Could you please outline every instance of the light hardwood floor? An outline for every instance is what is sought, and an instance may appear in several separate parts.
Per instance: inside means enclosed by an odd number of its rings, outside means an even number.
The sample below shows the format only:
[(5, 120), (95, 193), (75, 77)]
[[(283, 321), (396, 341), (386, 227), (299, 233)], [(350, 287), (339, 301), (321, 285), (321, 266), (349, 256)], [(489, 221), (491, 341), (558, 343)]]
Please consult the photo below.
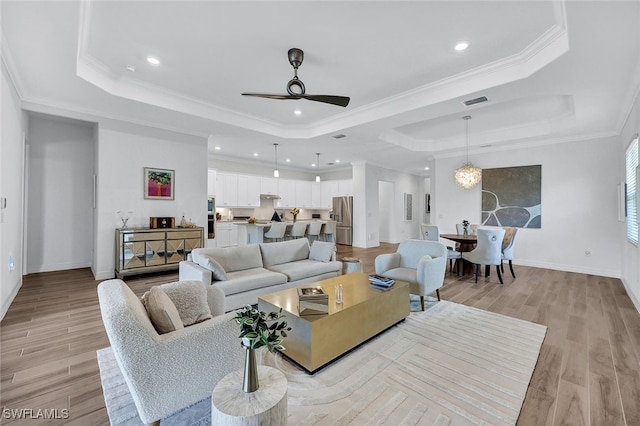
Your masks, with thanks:
[[(517, 425), (640, 425), (640, 317), (619, 280), (582, 274), (516, 266), (517, 279), (512, 279), (507, 267), (503, 285), (498, 284), (495, 268), (489, 278), (481, 278), (476, 285), (472, 276), (459, 277), (448, 273), (441, 294), (443, 299), (546, 325), (548, 329)], [(0, 325), (0, 400), (3, 410), (2, 424), (52, 424), (103, 425), (109, 423), (102, 395), (95, 350), (109, 345), (101, 320), (96, 291), (97, 283), (88, 269), (26, 275), (23, 285)], [(6, 420), (4, 409), (69, 409), (69, 419), (56, 421)], [(395, 251), (396, 245), (382, 244), (379, 248), (362, 249), (339, 246), (339, 256), (354, 256), (362, 259), (365, 272), (372, 273), (375, 255)], [(153, 285), (177, 280), (177, 273), (126, 278), (127, 282), (138, 296)]]

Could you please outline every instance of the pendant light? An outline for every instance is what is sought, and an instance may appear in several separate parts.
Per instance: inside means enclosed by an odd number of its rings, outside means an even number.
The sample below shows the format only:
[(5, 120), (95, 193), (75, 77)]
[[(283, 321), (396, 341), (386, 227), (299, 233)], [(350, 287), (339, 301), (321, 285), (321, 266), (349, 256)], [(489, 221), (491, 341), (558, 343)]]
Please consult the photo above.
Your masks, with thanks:
[(320, 164), (319, 157), (320, 153), (316, 153), (317, 159), (317, 163), (316, 161), (317, 167), (317, 174), (315, 178), (315, 182), (319, 182), (321, 181), (319, 173), (320, 171)]
[(468, 158), (469, 144), (469, 121), (472, 117), (470, 116), (461, 117), (465, 120), (466, 144), (466, 162), (459, 168), (455, 172), (455, 180), (458, 185), (463, 188), (469, 190), (473, 188), (481, 181), (482, 173), (482, 169), (479, 168), (470, 163)]
[(277, 149), (278, 143), (274, 143), (275, 157), (275, 168), (273, 173), (274, 177), (278, 178), (279, 177), (279, 173), (277, 161)]

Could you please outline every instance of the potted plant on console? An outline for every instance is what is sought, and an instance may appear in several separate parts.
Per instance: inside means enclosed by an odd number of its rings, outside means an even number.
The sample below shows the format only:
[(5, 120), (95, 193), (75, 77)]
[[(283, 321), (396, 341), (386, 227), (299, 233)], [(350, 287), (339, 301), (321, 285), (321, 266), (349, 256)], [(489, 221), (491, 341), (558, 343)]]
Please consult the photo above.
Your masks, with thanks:
[(242, 343), (246, 350), (246, 354), (244, 370), (243, 391), (248, 393), (256, 391), (259, 387), (257, 368), (255, 357), (255, 349), (266, 347), (270, 352), (283, 351), (286, 349), (282, 344), (283, 339), (287, 336), (286, 332), (291, 330), (286, 321), (277, 321), (284, 317), (281, 308), (279, 312), (272, 312), (268, 314), (249, 305), (247, 305), (236, 313), (235, 321), (241, 326), (241, 331), (239, 337), (242, 339)]

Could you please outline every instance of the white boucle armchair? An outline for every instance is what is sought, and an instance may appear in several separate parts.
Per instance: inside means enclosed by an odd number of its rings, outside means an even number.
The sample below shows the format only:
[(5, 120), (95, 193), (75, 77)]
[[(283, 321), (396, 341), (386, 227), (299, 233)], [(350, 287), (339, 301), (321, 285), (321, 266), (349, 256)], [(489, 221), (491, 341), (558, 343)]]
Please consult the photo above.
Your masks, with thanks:
[[(239, 330), (232, 313), (216, 316), (209, 320), (161, 335), (155, 330), (142, 303), (126, 284), (117, 278), (100, 283), (98, 287), (99, 304), (106, 331), (117, 361), (133, 398), (141, 420), (148, 424), (156, 422), (194, 403), (210, 396), (217, 382), (229, 373), (242, 368), (245, 355), (238, 338)], [(209, 304), (214, 315), (224, 311), (224, 294), (213, 286), (207, 286)]]
[(424, 296), (435, 291), (440, 301), (439, 288), (443, 286), (446, 269), (447, 255), (447, 249), (445, 245), (436, 241), (414, 240), (405, 240), (400, 243), (396, 252), (377, 256), (375, 260), (375, 268), (376, 274), (386, 277), (410, 283), (410, 293), (420, 295), (421, 307), (424, 311)]

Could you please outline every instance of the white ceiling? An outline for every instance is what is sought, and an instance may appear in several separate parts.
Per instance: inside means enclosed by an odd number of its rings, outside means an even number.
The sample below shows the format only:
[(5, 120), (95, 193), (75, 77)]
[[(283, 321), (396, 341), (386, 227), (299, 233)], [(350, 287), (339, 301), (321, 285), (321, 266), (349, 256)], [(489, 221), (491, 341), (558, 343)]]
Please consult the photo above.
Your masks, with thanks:
[[(279, 143), (279, 163), (290, 157), (289, 167), (310, 171), (319, 151), (323, 171), (332, 170), (325, 164), (340, 159), (339, 166), (360, 161), (423, 175), (430, 158), (465, 154), (464, 115), (470, 115), (470, 157), (476, 152), (618, 135), (640, 83), (640, 1), (618, 1), (361, 1), (205, 1), (49, 1), (41, 2), (2, 0), (1, 6), (3, 59), (28, 110), (109, 117), (208, 137), (214, 155), (227, 160), (273, 163), (273, 143)], [(286, 83), (294, 75), (286, 55), (290, 47), (302, 48), (306, 55), (298, 73), (308, 93), (351, 96), (348, 108), (301, 100), (283, 101), (240, 96), (241, 92), (286, 93)], [(486, 95), (488, 102), (466, 107), (461, 101)], [(453, 45), (462, 39), (471, 43), (465, 52), (454, 52)], [(162, 63), (153, 67), (145, 59), (155, 55)], [(335, 134), (346, 134), (346, 138), (335, 140)]]

